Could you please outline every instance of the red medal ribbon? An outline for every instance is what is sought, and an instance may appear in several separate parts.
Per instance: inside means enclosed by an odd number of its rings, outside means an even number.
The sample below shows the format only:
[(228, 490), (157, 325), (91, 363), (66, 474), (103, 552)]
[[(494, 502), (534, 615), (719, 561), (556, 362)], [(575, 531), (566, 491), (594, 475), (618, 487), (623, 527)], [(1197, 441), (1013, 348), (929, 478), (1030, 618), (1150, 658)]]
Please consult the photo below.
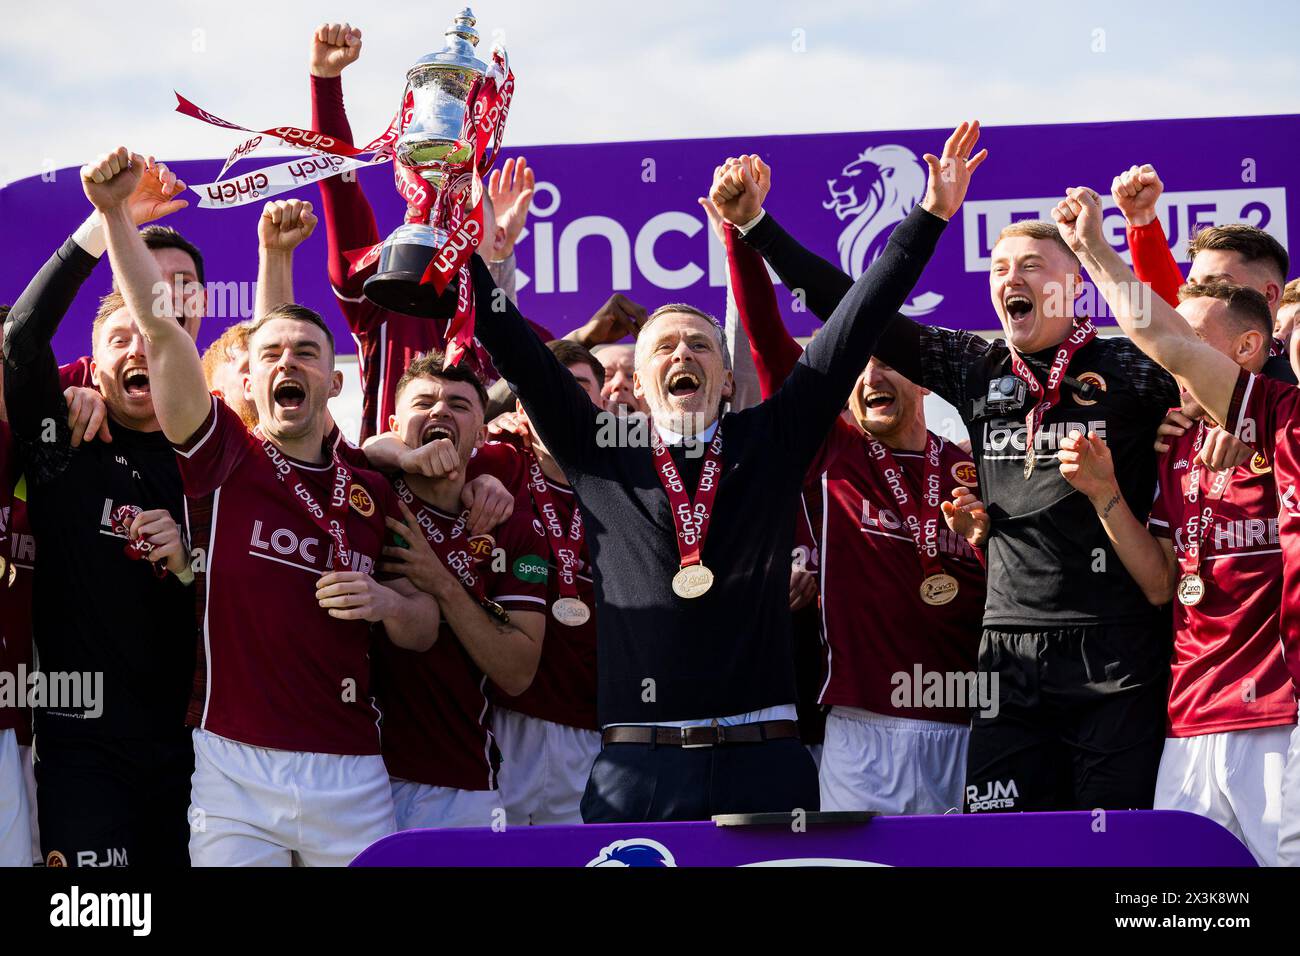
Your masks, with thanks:
[[(1226, 469), (1216, 473), (1210, 487), (1206, 492), (1206, 499), (1203, 507), (1189, 515), (1184, 526), (1185, 545), (1183, 557), (1179, 559), (1180, 568), (1187, 574), (1198, 575), (1202, 560), (1202, 536), (1212, 526), (1214, 503), (1221, 499), (1227, 488), (1233, 469)], [(1197, 458), (1202, 448), (1208, 429), (1203, 421), (1199, 424), (1197, 436), (1192, 454), (1192, 462), (1187, 475), (1186, 498), (1189, 504), (1194, 506), (1200, 501), (1202, 464)]]
[(332, 571), (351, 570), (351, 553), (345, 528), (352, 477), (351, 471), (338, 455), (334, 453), (332, 462), (334, 470), (328, 511), (320, 505), (303, 480), (297, 468), (270, 440), (258, 434), (262, 441), (263, 450), (274, 466), (278, 480), (287, 486), (293, 480), (292, 493), (315, 525), (327, 534), (331, 541)]
[(558, 588), (561, 598), (576, 598), (578, 594), (576, 574), (585, 537), (581, 513), (575, 501), (569, 529), (567, 534), (560, 521), (554, 495), (543, 472), (539, 460), (530, 452), (525, 452), (528, 465), (528, 490), (545, 527), (549, 545), (557, 567)]
[(939, 525), (942, 520), (940, 477), (940, 442), (934, 434), (928, 434), (921, 484), (922, 496), (920, 502), (909, 493), (903, 482), (903, 473), (890, 449), (873, 437), (867, 436), (868, 446), (873, 457), (882, 464), (884, 477), (896, 501), (902, 518), (911, 533), (926, 577), (944, 572), (939, 556), (938, 539)]
[(474, 570), (475, 561), (468, 549), (470, 537), (466, 532), (469, 520), (469, 510), (463, 511), (455, 520), (451, 528), (445, 533), (429, 516), (430, 508), (414, 494), (401, 478), (394, 483), (395, 493), (412, 511), (420, 528), (434, 553), (451, 572), (455, 574), (467, 591), (480, 601), (485, 599), (485, 581)]
[(688, 496), (675, 464), (656, 427), (651, 429), (651, 441), (657, 472), (670, 504), (682, 567), (701, 564), (701, 555), (712, 513), (721, 471), (722, 430), (719, 425), (707, 449), (693, 503)]
[(1012, 361), (1012, 371), (1038, 400), (1026, 416), (1026, 455), (1035, 456), (1036, 436), (1043, 420), (1048, 412), (1059, 401), (1061, 386), (1071, 360), (1078, 350), (1096, 337), (1096, 331), (1090, 320), (1086, 318), (1077, 322), (1072, 333), (1060, 346), (1049, 369), (1046, 388), (1040, 384), (1027, 365), (1015, 349), (1008, 345)]

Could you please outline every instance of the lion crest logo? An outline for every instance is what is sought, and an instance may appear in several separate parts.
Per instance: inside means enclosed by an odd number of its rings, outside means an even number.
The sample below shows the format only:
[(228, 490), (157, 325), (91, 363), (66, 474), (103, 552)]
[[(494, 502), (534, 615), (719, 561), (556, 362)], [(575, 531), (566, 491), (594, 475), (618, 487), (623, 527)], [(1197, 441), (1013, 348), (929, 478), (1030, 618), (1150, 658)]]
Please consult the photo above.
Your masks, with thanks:
[[(837, 240), (841, 268), (856, 280), (883, 251), (894, 226), (898, 224), (924, 196), (927, 182), (927, 166), (908, 148), (896, 144), (868, 147), (855, 159), (844, 167), (838, 176), (827, 181), (830, 199), (822, 203), (824, 209), (831, 210), (844, 225)], [(933, 312), (943, 300), (943, 296), (933, 292), (917, 294), (900, 309), (904, 315), (919, 317)]]

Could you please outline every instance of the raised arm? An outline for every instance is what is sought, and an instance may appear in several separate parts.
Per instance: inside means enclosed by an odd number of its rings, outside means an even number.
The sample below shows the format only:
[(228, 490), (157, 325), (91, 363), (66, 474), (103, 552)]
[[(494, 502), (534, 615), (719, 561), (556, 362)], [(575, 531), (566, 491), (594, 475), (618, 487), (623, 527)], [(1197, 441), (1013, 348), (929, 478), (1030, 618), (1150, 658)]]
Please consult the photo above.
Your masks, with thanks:
[[(380, 238), (373, 211), (356, 177), (334, 176), (320, 181), (321, 213), (324, 220), (327, 243), (327, 263), (330, 282), (341, 297), (361, 299), (364, 276), (348, 275), (350, 266), (344, 252), (377, 244)], [(309, 64), (311, 79), (312, 128), (352, 144), (352, 132), (344, 107), (341, 78), (344, 69), (359, 58), (362, 47), (362, 31), (347, 24), (329, 23), (320, 25), (313, 33), (309, 49)]]
[(311, 202), (291, 198), (291, 200), (273, 200), (266, 203), (258, 225), (259, 261), (255, 307), (255, 318), (262, 316), (275, 307), (295, 301), (293, 283), (293, 251), (311, 235), (317, 223)]
[(173, 301), (158, 265), (136, 228), (126, 203), (143, 172), (144, 158), (121, 147), (80, 170), (84, 192), (103, 217), (110, 261), (123, 297), (145, 340), (154, 408), (166, 438), (179, 445), (189, 439), (205, 421), (212, 406), (195, 342), (173, 314)]
[(66, 410), (57, 362), (51, 344), (55, 332), (82, 285), (99, 261), (70, 237), (46, 262), (28, 284), (11, 309), (4, 326), (5, 400), (10, 424), (16, 436), (26, 443), (38, 442), (45, 428), (45, 422), (52, 418), (59, 426), (58, 444), (62, 446), (72, 436), (63, 434)]
[(1163, 185), (1153, 166), (1147, 164), (1140, 167), (1136, 165), (1112, 179), (1111, 196), (1125, 217), (1127, 225), (1126, 231), (1135, 275), (1171, 306), (1177, 306), (1179, 289), (1183, 283), (1183, 277), (1170, 249), (1162, 226), (1156, 214), (1156, 203), (1163, 190)]
[(489, 353), (500, 375), (508, 381), (524, 406), (534, 427), (557, 460), (577, 464), (591, 460), (596, 453), (597, 409), (572, 375), (533, 332), (514, 304), (498, 293), (487, 266), (479, 255), (470, 257), (476, 307), (476, 336)]
[(1102, 216), (1098, 194), (1087, 187), (1072, 187), (1052, 213), (1062, 236), (1079, 257), (1081, 262), (1109, 306), (1122, 329), (1146, 354), (1186, 385), (1199, 404), (1218, 422), (1225, 422), (1240, 369), (1232, 360), (1201, 340), (1171, 305), (1150, 293), (1149, 287), (1138, 279), (1102, 234)]
[(762, 259), (755, 250), (739, 240), (733, 227), (726, 226), (726, 245), (731, 286), (736, 303), (738, 317), (747, 335), (751, 359), (756, 370), (762, 399), (770, 397), (787, 378), (804, 350), (785, 327), (777, 302), (775, 292)]
[[(810, 312), (824, 322), (829, 319), (835, 307), (852, 286), (853, 279), (831, 263), (806, 248), (793, 238), (761, 204), (767, 190), (765, 183), (759, 182), (760, 195), (741, 194), (734, 203), (725, 206), (724, 217), (735, 226), (740, 237), (761, 254), (792, 294), (799, 296)], [(920, 326), (900, 313), (893, 322), (886, 325), (875, 348), (875, 354), (913, 381), (922, 382)]]
[(960, 208), (973, 173), (987, 155), (986, 149), (971, 155), (979, 134), (978, 123), (962, 123), (948, 139), (941, 158), (926, 153), (925, 159), (931, 170), (924, 199), (893, 232), (883, 252), (843, 298), (823, 329), (812, 341), (785, 382), (769, 402), (776, 427), (787, 436), (793, 463), (802, 471), (811, 462), (869, 359), (884, 327), (892, 321), (914, 287), (931, 256), (947, 222)]

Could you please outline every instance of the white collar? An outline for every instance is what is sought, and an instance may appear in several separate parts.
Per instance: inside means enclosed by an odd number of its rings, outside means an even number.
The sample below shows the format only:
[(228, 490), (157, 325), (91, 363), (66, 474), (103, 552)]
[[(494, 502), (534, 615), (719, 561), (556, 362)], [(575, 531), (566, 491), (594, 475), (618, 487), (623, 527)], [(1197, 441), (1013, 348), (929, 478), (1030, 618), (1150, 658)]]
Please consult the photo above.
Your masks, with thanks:
[[(687, 436), (678, 433), (655, 423), (655, 427), (662, 441), (669, 446), (684, 444), (687, 440)], [(719, 419), (702, 432), (694, 436), (691, 436), (691, 440), (706, 443), (711, 441), (720, 423)]]

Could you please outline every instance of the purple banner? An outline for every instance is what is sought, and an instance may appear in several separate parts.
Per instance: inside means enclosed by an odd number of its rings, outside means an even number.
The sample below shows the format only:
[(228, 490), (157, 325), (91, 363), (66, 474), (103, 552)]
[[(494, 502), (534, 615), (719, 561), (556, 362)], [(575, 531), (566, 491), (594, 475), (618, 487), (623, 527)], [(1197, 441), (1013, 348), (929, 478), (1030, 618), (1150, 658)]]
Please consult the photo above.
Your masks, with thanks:
[[(521, 306), (527, 314), (560, 335), (585, 321), (614, 290), (652, 308), (670, 301), (684, 301), (723, 314), (724, 257), (695, 199), (708, 191), (714, 166), (730, 155), (756, 152), (773, 166), (773, 190), (766, 205), (798, 239), (855, 275), (877, 255), (891, 229), (922, 196), (926, 179), (922, 153), (939, 153), (948, 129), (533, 147), (504, 153), (527, 156), (539, 179), (527, 230), (517, 247)], [(983, 331), (997, 326), (988, 295), (988, 253), (1001, 226), (1021, 218), (1044, 218), (1068, 185), (1089, 185), (1107, 195), (1112, 176), (1135, 163), (1154, 162), (1166, 185), (1160, 212), (1180, 260), (1189, 232), (1201, 224), (1243, 221), (1265, 228), (1286, 245), (1289, 225), (1300, 216), (1300, 166), (1293, 161), (1294, 144), (1300, 141), (1300, 115), (987, 128), (980, 142), (991, 154), (974, 178), (966, 206), (948, 229), (907, 310), (928, 323)], [(36, 269), (89, 212), (74, 168), (15, 182), (0, 191), (0, 301), (13, 302)], [(206, 256), (211, 311), (201, 342), (211, 341), (231, 320), (251, 315), (257, 261), (255, 227), (261, 203), (225, 210), (196, 209), (198, 195), (190, 193), (191, 207), (166, 220), (198, 244)], [(297, 300), (321, 312), (333, 325), (342, 348), (351, 341), (326, 281), (324, 224), (296, 256)], [(62, 359), (85, 353), (95, 298), (109, 288), (108, 268), (102, 265), (78, 299), (55, 344)], [(361, 169), (358, 175), (385, 235), (401, 222), (402, 207), (387, 166)], [(187, 183), (207, 182), (221, 169), (221, 159), (172, 163)], [(791, 329), (809, 335), (817, 322), (784, 290), (778, 294)], [(1123, 218), (1111, 207), (1106, 225), (1116, 247), (1124, 250)], [(290, 194), (318, 202), (319, 188), (312, 184)], [(166, 143), (132, 143), (135, 148), (164, 150)], [(236, 172), (255, 169), (248, 160)]]
[(512, 827), (501, 833), (488, 828), (405, 831), (382, 839), (360, 854), (352, 866), (646, 866), (651, 867), (726, 866), (1256, 866), (1250, 852), (1227, 830), (1206, 818), (1179, 811), (1098, 811), (1078, 812), (927, 816), (882, 816), (862, 824), (809, 825), (801, 833), (788, 826), (720, 827), (711, 822)]

